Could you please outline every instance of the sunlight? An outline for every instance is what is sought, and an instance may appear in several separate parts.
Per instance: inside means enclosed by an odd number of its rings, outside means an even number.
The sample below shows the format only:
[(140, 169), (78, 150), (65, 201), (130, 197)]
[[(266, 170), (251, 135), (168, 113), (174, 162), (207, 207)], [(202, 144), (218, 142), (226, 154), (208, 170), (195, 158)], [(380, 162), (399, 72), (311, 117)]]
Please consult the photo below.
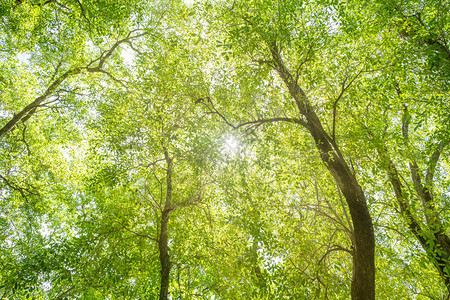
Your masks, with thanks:
[(225, 138), (223, 146), (224, 146), (224, 152), (227, 153), (234, 155), (239, 154), (241, 148), (239, 139), (232, 135), (227, 135)]
[(134, 51), (131, 47), (127, 46), (124, 46), (122, 50), (121, 54), (120, 54), (123, 60), (126, 65), (133, 65), (134, 60), (135, 56), (135, 52)]

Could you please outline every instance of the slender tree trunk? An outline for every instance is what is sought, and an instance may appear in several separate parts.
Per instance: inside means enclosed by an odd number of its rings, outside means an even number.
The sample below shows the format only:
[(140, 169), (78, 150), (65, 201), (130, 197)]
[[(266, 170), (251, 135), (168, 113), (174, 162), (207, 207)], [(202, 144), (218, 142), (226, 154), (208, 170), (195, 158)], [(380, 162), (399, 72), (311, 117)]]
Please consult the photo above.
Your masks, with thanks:
[(333, 177), (345, 197), (351, 216), (354, 228), (353, 271), (351, 287), (351, 298), (354, 300), (370, 300), (375, 299), (375, 270), (374, 255), (375, 241), (372, 220), (367, 205), (366, 199), (361, 187), (358, 182), (341, 153), (339, 148), (335, 141), (326, 133), (315, 111), (306, 95), (292, 75), (285, 66), (278, 48), (275, 41), (269, 44), (273, 60), (273, 66), (280, 76), (288, 88), (290, 94), (295, 101), (301, 115), (305, 122), (304, 126), (313, 138), (322, 160)]
[(434, 246), (431, 250), (433, 254), (437, 256), (435, 259), (433, 259), (434, 264), (439, 271), (440, 276), (443, 280), (447, 290), (450, 294), (450, 273), (449, 275), (450, 269), (450, 240), (449, 236), (442, 232), (435, 234), (436, 238), (436, 242)]
[(161, 215), (161, 228), (159, 240), (159, 255), (161, 267), (161, 272), (160, 293), (159, 300), (168, 300), (168, 294), (170, 274), (171, 265), (169, 253), (168, 240), (168, 225), (170, 212), (172, 211), (171, 201), (172, 199), (172, 164), (173, 160), (169, 156), (167, 151), (165, 151), (165, 157), (167, 164), (166, 193), (166, 197), (165, 201), (164, 208)]
[(164, 210), (162, 214), (161, 225), (161, 229), (159, 243), (159, 249), (160, 255), (159, 253), (161, 268), (160, 296), (159, 299), (164, 300), (168, 299), (169, 278), (171, 265), (170, 264), (170, 258), (168, 250), (168, 236), (167, 227), (169, 219), (169, 211)]
[(406, 192), (405, 188), (400, 179), (400, 175), (396, 167), (388, 155), (387, 150), (378, 146), (377, 150), (382, 160), (387, 166), (389, 179), (393, 188), (395, 196), (399, 205), (401, 213), (407, 223), (409, 228), (420, 243), (422, 247), (425, 251), (428, 257), (438, 271), (447, 289), (450, 294), (450, 278), (449, 274), (450, 268), (450, 239), (448, 235), (446, 235), (443, 229), (438, 215), (435, 215), (432, 220), (428, 220), (426, 224), (420, 221), (415, 217), (414, 212), (408, 201), (409, 197), (409, 193)]

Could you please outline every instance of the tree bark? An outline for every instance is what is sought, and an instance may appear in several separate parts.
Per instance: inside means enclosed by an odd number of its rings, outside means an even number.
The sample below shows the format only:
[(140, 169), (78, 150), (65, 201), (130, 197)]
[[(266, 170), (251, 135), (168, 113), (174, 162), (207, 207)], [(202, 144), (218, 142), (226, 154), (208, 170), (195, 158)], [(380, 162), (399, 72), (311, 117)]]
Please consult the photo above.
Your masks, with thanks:
[(350, 213), (354, 229), (353, 272), (351, 288), (351, 295), (352, 299), (375, 299), (375, 275), (374, 252), (375, 244), (372, 220), (367, 205), (366, 199), (363, 191), (356, 178), (349, 168), (347, 162), (336, 152), (337, 144), (333, 147), (315, 112), (310, 112), (307, 118), (308, 125), (307, 129), (315, 140), (315, 144), (320, 153), (321, 158), (342, 192), (349, 208)]
[(297, 82), (285, 66), (278, 48), (275, 41), (269, 45), (273, 60), (273, 66), (287, 87), (291, 96), (295, 101), (300, 114), (306, 123), (305, 127), (313, 138), (322, 160), (333, 177), (344, 196), (348, 205), (354, 228), (353, 270), (351, 288), (351, 298), (354, 300), (366, 300), (375, 299), (375, 272), (374, 253), (375, 243), (373, 226), (371, 218), (364, 193), (355, 176), (351, 171), (347, 163), (342, 155), (338, 146), (335, 142), (325, 131), (315, 111), (306, 95)]
[(161, 267), (161, 272), (160, 293), (159, 300), (168, 300), (168, 293), (170, 274), (171, 265), (169, 253), (168, 240), (168, 225), (170, 212), (172, 211), (172, 207), (171, 203), (172, 199), (172, 177), (173, 159), (169, 157), (168, 153), (165, 149), (165, 158), (167, 163), (166, 194), (164, 209), (162, 210), (160, 227), (159, 248), (159, 255)]

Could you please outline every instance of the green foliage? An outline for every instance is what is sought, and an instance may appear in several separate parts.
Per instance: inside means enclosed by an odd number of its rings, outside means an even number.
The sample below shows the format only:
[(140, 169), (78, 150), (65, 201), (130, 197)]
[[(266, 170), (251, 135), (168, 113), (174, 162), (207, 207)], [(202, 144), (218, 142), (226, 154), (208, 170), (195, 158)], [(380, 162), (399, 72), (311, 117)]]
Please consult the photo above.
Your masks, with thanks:
[[(0, 124), (2, 128), (37, 98), (47, 97), (0, 139), (0, 299), (157, 299), (161, 277), (158, 245), (163, 211), (167, 198), (167, 155), (173, 158), (171, 210), (168, 223), (168, 242), (171, 265), (169, 293), (176, 299), (349, 299), (352, 273), (353, 225), (342, 195), (314, 147), (314, 141), (298, 123), (282, 121), (257, 123), (274, 118), (299, 118), (296, 103), (275, 70), (270, 46), (276, 41), (286, 65), (308, 97), (329, 136), (339, 147), (366, 194), (376, 233), (376, 289), (378, 299), (446, 299), (446, 279), (450, 266), (441, 237), (449, 235), (449, 201), (450, 165), (448, 147), (450, 138), (449, 75), (449, 5), (441, 1), (410, 1), (399, 4), (385, 1), (195, 1), (42, 1), (3, 1), (0, 5)], [(426, 206), (410, 172), (415, 163), (425, 191), (433, 195)], [(392, 184), (393, 165), (401, 181), (402, 196), (408, 208), (404, 210)], [(412, 219), (422, 227), (419, 233), (412, 231)], [(69, 74), (52, 91), (50, 87), (65, 74)]]

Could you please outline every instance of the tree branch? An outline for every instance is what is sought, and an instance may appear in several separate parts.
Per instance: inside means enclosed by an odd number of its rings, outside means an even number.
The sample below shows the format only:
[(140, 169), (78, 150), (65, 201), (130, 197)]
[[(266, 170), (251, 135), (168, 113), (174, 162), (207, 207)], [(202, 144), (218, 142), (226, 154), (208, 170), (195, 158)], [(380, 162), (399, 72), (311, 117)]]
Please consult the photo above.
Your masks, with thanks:
[(122, 228), (131, 233), (137, 236), (147, 238), (153, 241), (158, 242), (158, 240), (150, 236), (145, 234), (141, 234), (134, 231), (128, 228), (123, 224), (120, 222), (116, 220), (116, 222), (122, 226)]
[[(409, 163), (408, 162), (412, 182), (417, 195), (421, 201), (423, 206), (426, 220), (429, 225), (434, 224), (438, 224), (439, 222), (435, 220), (436, 214), (432, 205), (432, 196), (431, 192), (430, 187), (423, 185), (420, 175), (420, 170), (418, 165), (415, 159), (411, 156)], [(406, 146), (409, 147), (409, 123), (411, 118), (409, 114), (408, 109), (406, 105), (403, 106), (402, 127), (402, 133)], [(400, 96), (401, 92), (397, 85), (397, 91)]]
[(294, 118), (283, 117), (279, 117), (264, 119), (260, 119), (252, 121), (245, 122), (237, 125), (233, 125), (222, 113), (218, 111), (210, 99), (210, 97), (206, 98), (207, 103), (205, 103), (205, 99), (201, 98), (195, 101), (198, 103), (202, 103), (210, 110), (209, 113), (216, 114), (229, 126), (236, 130), (242, 127), (250, 126), (250, 128), (256, 128), (263, 124), (269, 123), (284, 122), (301, 125), (301, 126), (305, 127), (307, 126), (306, 122), (300, 119)]
[(299, 64), (296, 70), (295, 74), (296, 74), (295, 78), (295, 82), (298, 83), (299, 75), (300, 75), (300, 71), (304, 64), (306, 64), (311, 58), (310, 59), (310, 54), (312, 50), (313, 46), (311, 43), (306, 54), (305, 55), (304, 59)]
[(336, 121), (337, 105), (339, 100), (341, 99), (345, 92), (359, 76), (363, 71), (364, 69), (362, 68), (350, 81), (346, 86), (346, 83), (349, 77), (346, 77), (342, 83), (340, 93), (336, 99), (333, 104), (333, 114), (332, 133), (332, 140), (335, 141), (335, 127)]
[[(50, 85), (42, 95), (36, 98), (33, 102), (29, 104), (18, 113), (14, 115), (12, 119), (3, 126), (0, 130), (0, 139), (4, 137), (9, 132), (22, 120), (27, 120), (35, 113), (37, 108), (49, 97), (53, 94), (58, 87), (68, 78), (80, 74), (84, 70), (93, 73), (98, 72), (105, 73), (112, 77), (108, 72), (102, 69), (106, 61), (114, 52), (120, 44), (125, 43), (129, 41), (143, 36), (147, 34), (147, 30), (134, 36), (130, 35), (137, 30), (132, 30), (125, 38), (118, 41), (107, 51), (103, 53), (96, 59), (92, 61), (86, 66), (73, 68), (67, 71), (58, 77), (55, 76), (59, 68), (57, 67), (52, 78), (55, 78)], [(98, 62), (97, 66), (92, 67), (93, 62)]]
[(344, 247), (337, 245), (333, 245), (336, 247), (328, 249), (326, 252), (321, 258), (318, 262), (317, 264), (319, 265), (329, 254), (335, 251), (343, 251), (349, 253), (351, 255), (353, 255), (353, 252), (350, 250)]
[(28, 202), (28, 196), (32, 195), (36, 196), (40, 195), (38, 193), (26, 188), (18, 186), (18, 185), (10, 181), (5, 177), (2, 175), (0, 175), (0, 179), (2, 179), (5, 183), (8, 186), (13, 190), (19, 192), (24, 199)]
[(86, 17), (85, 11), (83, 6), (79, 0), (76, 0), (77, 3), (80, 8), (81, 13), (85, 20), (87, 21), (88, 25), (88, 29), (91, 30), (91, 23), (87, 16)]
[(426, 241), (427, 241), (423, 234), (424, 231), (422, 227), (423, 227), (419, 222), (413, 215), (411, 211), (411, 208), (408, 202), (408, 196), (400, 179), (399, 173), (395, 165), (389, 156), (388, 152), (385, 145), (382, 145), (380, 141), (375, 140), (375, 136), (372, 134), (371, 130), (366, 127), (368, 133), (370, 138), (373, 142), (380, 157), (383, 164), (385, 164), (389, 180), (393, 188), (395, 196), (399, 205), (400, 210), (408, 225), (410, 229), (419, 241), (424, 249), (428, 248)]

